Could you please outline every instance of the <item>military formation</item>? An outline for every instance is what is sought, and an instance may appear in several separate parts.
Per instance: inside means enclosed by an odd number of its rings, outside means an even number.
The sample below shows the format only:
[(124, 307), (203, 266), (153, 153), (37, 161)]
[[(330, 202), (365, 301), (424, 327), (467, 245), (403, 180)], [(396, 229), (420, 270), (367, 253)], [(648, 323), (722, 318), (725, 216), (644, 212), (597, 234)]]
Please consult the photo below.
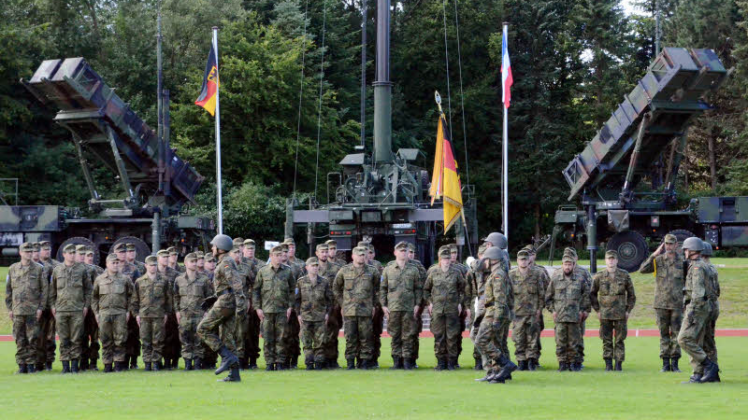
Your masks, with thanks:
[[(229, 372), (225, 382), (239, 382), (241, 370), (254, 369), (262, 352), (267, 371), (296, 369), (302, 354), (306, 370), (339, 369), (338, 336), (343, 328), (345, 369), (378, 369), (384, 323), (391, 338), (392, 369), (416, 370), (425, 311), (434, 342), (435, 370), (458, 370), (465, 329), (474, 344), (475, 369), (486, 373), (479, 381), (495, 384), (510, 381), (514, 371), (536, 371), (540, 364), (544, 309), (553, 317), (558, 371), (583, 370), (585, 322), (593, 311), (598, 315), (606, 371), (623, 371), (627, 322), (637, 300), (629, 273), (619, 268), (616, 251), (605, 252), (605, 269), (593, 275), (577, 264), (577, 254), (571, 247), (564, 250), (561, 267), (551, 273), (535, 263), (536, 249), (529, 245), (516, 252), (516, 267), (511, 267), (506, 238), (500, 232), (487, 235), (470, 265), (459, 264), (456, 244), (439, 247), (437, 262), (427, 269), (415, 257), (416, 246), (405, 241), (394, 245), (394, 260), (385, 265), (376, 260), (373, 244), (361, 241), (351, 251), (350, 264), (340, 256), (334, 239), (316, 246), (313, 256), (303, 261), (295, 255), (295, 244), (291, 237), (270, 249), (267, 263), (256, 259), (254, 240), (217, 235), (211, 242), (211, 251), (186, 253), (180, 266), (175, 248), (163, 249), (139, 262), (134, 244), (118, 243), (105, 259), (105, 270), (93, 263), (94, 251), (84, 245), (66, 245), (62, 251), (63, 262), (52, 259), (50, 242), (21, 244), (20, 261), (10, 266), (6, 283), (6, 301), (17, 347), (16, 360), (21, 374), (51, 369), (57, 352), (64, 374), (98, 369), (99, 355), (106, 373), (137, 369), (141, 357), (146, 372), (177, 369), (179, 357), (184, 360), (184, 370), (215, 369), (215, 373)], [(689, 384), (720, 381), (714, 337), (720, 291), (716, 267), (709, 262), (712, 247), (694, 236), (682, 242), (683, 256), (677, 251), (677, 237), (667, 234), (661, 246), (641, 265), (640, 273), (655, 273), (654, 307), (660, 334), (660, 355), (663, 372), (680, 372), (681, 349), (688, 354), (693, 372)], [(507, 343), (511, 332), (515, 350), (513, 362)]]

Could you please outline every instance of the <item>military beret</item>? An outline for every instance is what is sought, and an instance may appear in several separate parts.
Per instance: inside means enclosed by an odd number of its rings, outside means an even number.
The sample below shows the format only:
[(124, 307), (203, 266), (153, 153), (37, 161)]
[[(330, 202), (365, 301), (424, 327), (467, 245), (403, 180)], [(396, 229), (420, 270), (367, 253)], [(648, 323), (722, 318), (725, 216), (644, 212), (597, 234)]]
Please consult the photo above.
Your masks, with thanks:
[(113, 251), (116, 252), (125, 252), (126, 250), (126, 244), (124, 243), (119, 243), (115, 245)]
[(107, 262), (112, 262), (119, 261), (119, 260), (116, 254), (114, 253), (109, 253), (106, 259)]
[(168, 249), (164, 250), (159, 250), (157, 253), (157, 257), (169, 257), (170, 253), (168, 250)]
[(76, 248), (76, 253), (81, 254), (85, 254), (88, 249), (89, 248), (85, 245), (77, 245)]
[(232, 242), (235, 247), (242, 246), (243, 246), (244, 242), (244, 239), (240, 237), (236, 237), (238, 238), (234, 238)]
[(328, 245), (326, 243), (316, 244), (316, 250), (319, 251), (325, 250), (325, 251), (329, 249)]
[(395, 250), (407, 250), (408, 248), (408, 243), (404, 241), (402, 241), (395, 245)]
[(664, 238), (664, 242), (668, 244), (674, 244), (678, 242), (677, 238), (675, 235), (671, 234), (666, 234)]
[(439, 253), (438, 254), (440, 259), (443, 258), (451, 258), (451, 251), (449, 247), (448, 246), (444, 246), (439, 249)]
[(40, 241), (39, 244), (42, 249), (49, 249), (51, 248), (51, 244), (50, 241), (44, 240), (42, 241)]
[[(33, 244), (28, 242), (25, 242), (21, 244), (20, 249), (21, 252), (29, 252), (33, 251)], [(72, 245), (68, 245), (68, 247), (73, 246), (73, 252), (74, 250), (74, 245), (70, 244)]]
[(127, 243), (126, 246), (126, 251), (136, 251), (136, 249), (135, 244), (131, 243)]
[(311, 257), (307, 259), (305, 263), (308, 267), (309, 266), (319, 265), (319, 262), (317, 258), (315, 257)]
[(283, 244), (290, 245), (295, 245), (295, 243), (294, 239), (289, 237), (290, 238), (285, 238), (285, 241), (284, 239)]
[(517, 254), (517, 259), (528, 259), (530, 255), (528, 251), (524, 249), (521, 249)]
[(197, 253), (188, 253), (184, 258), (184, 260), (185, 262), (189, 260), (195, 260), (195, 262), (198, 258), (198, 257)]
[(352, 250), (353, 254), (358, 255), (366, 255), (368, 251), (368, 250), (366, 247), (362, 246), (357, 246)]
[(328, 247), (332, 246), (333, 247), (337, 247), (337, 241), (332, 239), (329, 240), (324, 243), (329, 246)]
[(148, 265), (156, 265), (157, 263), (157, 257), (152, 255), (150, 255), (145, 258), (145, 264)]
[(288, 248), (284, 249), (285, 248), (281, 245), (277, 245), (273, 247), (272, 248), (270, 251), (272, 253), (281, 253), (288, 250), (286, 249)]
[[(75, 253), (76, 251), (76, 245), (74, 244), (69, 244), (65, 246), (63, 250), (63, 253)], [(29, 251), (31, 250), (30, 248)], [(23, 245), (22, 246), (23, 248)]]
[(618, 254), (617, 251), (613, 250), (608, 250), (607, 252), (606, 250), (605, 257), (608, 258), (618, 258)]
[(249, 247), (255, 247), (256, 244), (254, 240), (252, 239), (245, 239), (243, 243), (245, 247), (251, 246)]

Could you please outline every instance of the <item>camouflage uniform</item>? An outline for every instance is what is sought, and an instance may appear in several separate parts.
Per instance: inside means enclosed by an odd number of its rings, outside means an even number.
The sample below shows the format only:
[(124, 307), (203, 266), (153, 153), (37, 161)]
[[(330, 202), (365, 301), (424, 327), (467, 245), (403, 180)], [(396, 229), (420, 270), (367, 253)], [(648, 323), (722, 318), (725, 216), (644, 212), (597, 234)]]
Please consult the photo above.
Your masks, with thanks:
[(110, 365), (114, 362), (124, 364), (126, 363), (127, 318), (128, 311), (132, 314), (136, 312), (133, 306), (133, 285), (131, 281), (119, 273), (112, 275), (107, 270), (94, 281), (92, 297), (92, 307), (98, 318), (102, 350), (102, 358), (105, 365)]
[[(83, 356), (83, 368), (87, 368), (96, 369), (97, 363), (99, 356), (100, 344), (99, 327), (94, 312), (90, 310), (84, 319), (84, 326), (83, 347), (84, 351)], [(89, 275), (91, 279), (95, 279), (104, 272), (104, 269), (96, 265), (86, 264), (89, 270)], [(85, 363), (86, 358), (88, 358), (88, 363)]]
[(288, 361), (285, 344), (285, 339), (289, 322), (287, 318), (287, 310), (293, 307), (294, 299), (295, 280), (291, 268), (283, 263), (275, 269), (270, 263), (259, 270), (253, 289), (253, 304), (263, 311), (264, 317), (262, 324), (262, 332), (264, 343), (264, 357), (267, 365), (279, 364), (282, 370)]
[(458, 305), (465, 306), (465, 281), (459, 270), (451, 266), (445, 273), (439, 266), (430, 271), (424, 285), (424, 300), (432, 305), (431, 318), (431, 330), (435, 341), (434, 348), (437, 359), (456, 363), (459, 352), (459, 346), (458, 341), (462, 339), (459, 318), (460, 311)]
[[(543, 286), (541, 295), (544, 297), (547, 288), (550, 281), (550, 277), (548, 273), (544, 267), (536, 265), (534, 262), (531, 265), (531, 269), (537, 272), (540, 277), (541, 277)], [(544, 319), (542, 313), (544, 306), (541, 309), (541, 316), (539, 317), (539, 321), (536, 325), (538, 331), (536, 335), (537, 338), (538, 360), (540, 359), (542, 352), (542, 347), (541, 334), (545, 327), (544, 323)]]
[(482, 355), (480, 348), (477, 344), (477, 336), (479, 328), (485, 314), (485, 292), (486, 282), (491, 272), (486, 270), (482, 267), (477, 267), (477, 260), (475, 264), (468, 273), (466, 280), (466, 301), (469, 303), (471, 311), (470, 330), (470, 337), (474, 345), (473, 356), (478, 367), (485, 366), (487, 361), (484, 354)]
[(676, 252), (673, 258), (668, 258), (667, 255), (650, 256), (640, 267), (640, 274), (655, 273), (655, 286), (654, 307), (656, 314), (656, 319), (660, 334), (660, 359), (679, 359), (681, 355), (681, 349), (677, 343), (677, 336), (683, 320), (683, 303), (682, 299), (684, 283), (684, 261), (682, 256)]
[[(164, 329), (164, 334), (163, 357), (166, 363), (166, 367), (177, 368), (179, 358), (181, 354), (181, 345), (179, 339), (179, 328), (175, 313), (172, 306), (167, 313), (167, 320)], [(159, 269), (159, 274), (164, 277), (168, 284), (169, 290), (173, 291), (176, 278), (181, 274), (179, 271), (166, 265), (165, 270), (161, 271)]]
[(41, 336), (40, 323), (37, 317), (37, 311), (43, 311), (46, 306), (48, 289), (48, 284), (43, 274), (45, 270), (37, 263), (31, 261), (25, 266), (20, 262), (15, 263), (10, 266), (6, 280), (5, 302), (7, 310), (13, 312), (13, 336), (17, 345), (16, 362), (20, 365), (33, 365), (37, 363), (39, 346), (38, 341)]
[(54, 307), (56, 312), (56, 322), (57, 334), (60, 339), (60, 361), (66, 361), (77, 360), (81, 358), (83, 334), (83, 309), (91, 307), (91, 295), (92, 283), (86, 266), (82, 263), (74, 263), (70, 266), (61, 263), (53, 270), (49, 292), (50, 307)]
[[(127, 323), (127, 337), (125, 346), (126, 348), (126, 364), (129, 360), (129, 366), (134, 368), (137, 367), (137, 360), (141, 353), (140, 330), (136, 320), (136, 313), (130, 313), (130, 317)], [(129, 279), (133, 288), (134, 288), (135, 281), (139, 276), (139, 271), (136, 265), (125, 261), (120, 260), (120, 274)]]
[[(242, 368), (246, 368), (246, 361), (248, 357), (246, 346), (247, 338), (249, 335), (249, 324), (248, 311), (249, 302), (246, 302), (245, 308), (237, 308), (236, 315), (236, 330), (235, 335), (236, 343), (236, 356), (241, 359)], [(243, 262), (237, 264), (238, 273), (237, 277), (241, 282), (241, 290), (245, 297), (250, 296), (255, 277), (255, 273), (252, 271), (251, 267)]]
[(678, 336), (678, 342), (681, 347), (689, 356), (694, 373), (700, 375), (704, 373), (703, 361), (708, 357), (703, 347), (704, 334), (712, 312), (712, 302), (716, 300), (716, 292), (711, 281), (711, 271), (706, 262), (700, 259), (690, 260), (690, 264), (686, 278), (684, 290), (687, 303), (685, 314)]
[[(205, 313), (201, 306), (203, 301), (213, 294), (213, 290), (210, 284), (209, 278), (200, 274), (196, 274), (194, 279), (189, 279), (188, 272), (178, 276), (175, 281), (173, 297), (174, 311), (180, 314), (179, 328), (182, 357), (186, 360), (201, 360), (204, 356), (203, 348), (197, 335), (197, 327)], [(201, 363), (197, 363), (197, 368)]]
[(718, 299), (721, 293), (721, 290), (719, 285), (717, 267), (710, 263), (706, 263), (710, 271), (710, 278), (712, 293), (712, 298), (710, 301), (711, 307), (709, 319), (706, 326), (704, 337), (703, 348), (709, 359), (715, 363), (718, 363), (718, 357), (715, 339), (716, 323), (719, 316), (719, 304)]
[(303, 322), (301, 326), (301, 335), (304, 348), (305, 363), (308, 368), (315, 365), (321, 369), (325, 362), (326, 319), (332, 310), (334, 300), (330, 280), (318, 275), (313, 282), (307, 274), (298, 279), (295, 290), (295, 310), (299, 315)]
[[(55, 321), (47, 300), (45, 300), (43, 313), (40, 322), (40, 336), (38, 342), (38, 358), (37, 363), (44, 363), (50, 368), (55, 359), (56, 347), (56, 340)], [(47, 289), (49, 286), (52, 272), (55, 267), (61, 263), (55, 259), (51, 258), (42, 262), (45, 270), (44, 279), (47, 284)]]
[[(582, 320), (579, 324), (580, 328), (580, 339), (578, 343), (577, 354), (577, 358), (576, 362), (581, 363), (584, 361), (584, 338), (586, 330), (586, 320)], [(590, 290), (592, 283), (592, 276), (589, 270), (585, 268), (575, 264), (574, 270), (578, 277), (586, 284), (587, 290)]]
[(420, 280), (420, 273), (414, 264), (406, 262), (402, 269), (394, 260), (385, 268), (381, 278), (379, 296), (382, 307), (388, 307), (389, 313), (387, 331), (392, 338), (391, 345), (391, 354), (394, 361), (405, 359), (412, 359), (414, 355), (414, 340), (417, 340), (416, 331), (416, 320), (414, 312), (415, 307), (420, 305), (423, 299), (423, 285)]
[(590, 308), (589, 288), (576, 271), (567, 276), (560, 267), (553, 273), (545, 295), (545, 305), (550, 312), (556, 313), (555, 328), (556, 354), (560, 364), (574, 363), (579, 360), (577, 352), (580, 347), (581, 333), (579, 312), (589, 312)]
[(507, 329), (513, 317), (514, 295), (512, 282), (505, 273), (502, 265), (497, 263), (485, 283), (485, 313), (482, 319), (477, 336), (477, 343), (482, 352), (495, 368), (499, 367), (500, 361), (508, 357), (508, 348), (503, 348), (500, 341), (495, 339)]
[(211, 350), (218, 352), (224, 346), (233, 353), (236, 347), (234, 335), (235, 329), (235, 314), (237, 307), (246, 307), (246, 299), (239, 286), (240, 280), (236, 279), (237, 268), (235, 262), (226, 254), (221, 254), (215, 268), (213, 282), (215, 293), (217, 300), (200, 322), (197, 329), (197, 336), (209, 346)]
[[(332, 306), (326, 328), (326, 336), (324, 342), (325, 354), (328, 364), (335, 366), (339, 357), (339, 345), (338, 338), (340, 330), (343, 326), (343, 320), (340, 314), (341, 309), (336, 300), (333, 300)], [(326, 262), (319, 261), (319, 267), (318, 276), (326, 277), (332, 282), (335, 278), (338, 272), (342, 266), (329, 260)]]
[[(625, 358), (625, 346), (624, 341), (627, 335), (627, 314), (631, 312), (636, 302), (636, 298), (633, 283), (628, 273), (621, 269), (616, 269), (614, 275), (604, 270), (595, 274), (590, 293), (591, 306), (600, 314), (600, 337), (603, 343), (603, 358), (607, 360), (614, 359), (618, 362), (623, 362)], [(613, 336), (615, 330), (615, 341)]]
[(538, 338), (540, 333), (538, 312), (543, 311), (545, 292), (542, 275), (538, 270), (528, 266), (526, 274), (522, 274), (519, 268), (512, 269), (509, 273), (509, 281), (513, 290), (514, 300), (513, 308), (515, 316), (512, 326), (512, 337), (515, 344), (515, 356), (518, 362), (539, 359)]
[(251, 284), (246, 294), (249, 308), (247, 316), (247, 326), (244, 346), (245, 358), (248, 359), (247, 363), (247, 367), (252, 368), (256, 368), (256, 361), (259, 357), (260, 353), (259, 340), (261, 329), (261, 323), (257, 315), (252, 297), (252, 289), (258, 272), (261, 267), (259, 260), (246, 258), (242, 257), (242, 263), (248, 266), (251, 273)]
[(160, 274), (156, 272), (154, 280), (146, 274), (137, 279), (135, 283), (132, 308), (133, 312), (137, 313), (140, 319), (140, 340), (142, 344), (142, 355), (144, 363), (155, 363), (160, 362), (163, 352), (165, 331), (164, 333), (165, 322), (164, 317), (172, 312), (173, 290), (168, 281)]
[[(462, 332), (466, 329), (468, 320), (467, 319), (467, 310), (470, 307), (463, 306), (459, 316), (459, 324)], [(462, 275), (465, 280), (469, 271), (468, 267), (462, 263), (456, 262), (451, 265), (456, 268)], [(461, 338), (458, 342), (458, 359), (462, 352), (462, 341)], [(467, 298), (466, 302), (470, 302)], [(456, 246), (453, 248), (456, 249)]]
[(375, 267), (368, 265), (358, 268), (352, 263), (343, 267), (338, 271), (333, 284), (333, 288), (336, 300), (343, 311), (344, 321), (344, 332), (346, 340), (345, 358), (349, 363), (357, 357), (368, 365), (369, 361), (373, 361), (375, 355), (373, 321), (373, 314), (375, 306), (379, 300), (379, 276)]
[[(297, 313), (293, 312), (287, 320), (287, 325), (285, 329), (285, 333), (282, 338), (282, 343), (285, 348), (286, 362), (290, 368), (296, 368), (301, 351), (301, 343), (300, 338), (301, 326), (298, 320)], [(299, 278), (303, 276), (305, 271), (305, 267), (299, 265), (298, 261), (290, 262), (285, 265), (291, 269), (292, 277), (291, 293), (292, 293)], [(291, 298), (293, 302), (293, 296)]]

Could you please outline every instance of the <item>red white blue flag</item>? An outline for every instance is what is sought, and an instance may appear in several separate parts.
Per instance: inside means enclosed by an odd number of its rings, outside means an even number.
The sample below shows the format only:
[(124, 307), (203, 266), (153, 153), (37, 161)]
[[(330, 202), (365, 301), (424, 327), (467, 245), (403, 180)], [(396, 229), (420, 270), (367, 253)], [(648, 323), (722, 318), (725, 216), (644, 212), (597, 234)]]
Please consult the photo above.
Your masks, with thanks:
[(502, 75), (502, 98), (505, 108), (509, 108), (511, 100), (511, 93), (510, 89), (513, 83), (513, 80), (509, 55), (508, 48), (508, 41), (507, 28), (505, 25), (503, 29), (502, 46), (502, 67), (501, 71)]

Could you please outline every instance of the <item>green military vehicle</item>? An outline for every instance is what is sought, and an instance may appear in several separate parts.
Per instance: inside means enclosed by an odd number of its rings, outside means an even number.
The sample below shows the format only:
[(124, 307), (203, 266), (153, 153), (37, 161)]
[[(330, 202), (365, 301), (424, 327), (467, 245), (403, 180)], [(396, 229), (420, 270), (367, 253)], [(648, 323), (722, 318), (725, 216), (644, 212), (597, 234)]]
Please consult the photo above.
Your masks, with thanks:
[(569, 201), (577, 200), (580, 205), (564, 205), (556, 213), (551, 252), (551, 259), (556, 239), (579, 244), (586, 240), (591, 259), (591, 268), (595, 272), (598, 244), (604, 242), (606, 249), (619, 251), (619, 266), (629, 271), (636, 271), (649, 254), (650, 244), (659, 243), (667, 232), (675, 234), (681, 240), (694, 235), (708, 240), (717, 248), (748, 245), (748, 197), (703, 197), (693, 199), (685, 209), (677, 206), (676, 179), (687, 141), (688, 128), (692, 121), (710, 107), (705, 101), (706, 96), (720, 87), (730, 73), (722, 64), (713, 50), (701, 49), (665, 48), (650, 66), (646, 74), (624, 100), (581, 154), (575, 156), (562, 173), (570, 187)]
[[(119, 242), (135, 243), (140, 261), (163, 244), (180, 246), (182, 251), (207, 244), (215, 228), (212, 218), (187, 216), (180, 214), (192, 201), (203, 180), (202, 176), (169, 147), (168, 91), (163, 91), (160, 100), (163, 130), (156, 134), (104, 81), (88, 64), (84, 58), (45, 60), (28, 81), (21, 81), (33, 96), (47, 106), (57, 110), (55, 122), (69, 131), (72, 136), (85, 180), (91, 193), (88, 210), (51, 205), (0, 205), (0, 246), (3, 256), (10, 257), (17, 255), (19, 245), (26, 241), (50, 240), (59, 257), (63, 247), (70, 243), (90, 245), (94, 250), (96, 262)], [(119, 197), (103, 198), (96, 187), (91, 172), (93, 165), (101, 165), (110, 170), (122, 187)]]

